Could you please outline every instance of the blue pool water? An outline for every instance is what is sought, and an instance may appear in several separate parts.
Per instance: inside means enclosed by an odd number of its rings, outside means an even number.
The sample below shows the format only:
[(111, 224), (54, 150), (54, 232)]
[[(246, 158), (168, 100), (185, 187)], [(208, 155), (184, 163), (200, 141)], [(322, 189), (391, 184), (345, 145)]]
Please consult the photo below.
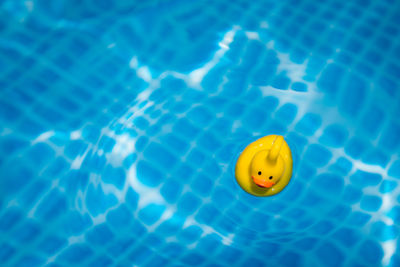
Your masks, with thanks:
[[(0, 266), (366, 266), (400, 266), (400, 88), (400, 5), (398, 1), (333, 0), (315, 1), (222, 0), (194, 1), (161, 0), (153, 1), (32, 0), (28, 1), (0, 0)], [(293, 178), (286, 189), (274, 197), (258, 198), (245, 193), (237, 184), (234, 177), (235, 162), (241, 150), (250, 142), (269, 134), (282, 134), (293, 149), (295, 166)]]

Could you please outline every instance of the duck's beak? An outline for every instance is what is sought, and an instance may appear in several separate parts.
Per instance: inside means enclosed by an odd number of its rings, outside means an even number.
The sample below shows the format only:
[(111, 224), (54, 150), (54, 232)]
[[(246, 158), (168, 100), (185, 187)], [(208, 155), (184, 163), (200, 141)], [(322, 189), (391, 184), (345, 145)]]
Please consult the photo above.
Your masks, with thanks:
[(265, 188), (270, 188), (276, 183), (268, 181), (263, 179), (255, 178), (257, 177), (252, 176), (254, 182), (257, 186)]

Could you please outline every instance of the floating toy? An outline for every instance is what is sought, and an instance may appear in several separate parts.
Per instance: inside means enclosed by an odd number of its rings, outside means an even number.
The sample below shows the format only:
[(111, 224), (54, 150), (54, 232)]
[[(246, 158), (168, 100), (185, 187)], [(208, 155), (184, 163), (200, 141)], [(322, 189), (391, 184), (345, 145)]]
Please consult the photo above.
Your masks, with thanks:
[(239, 185), (248, 193), (257, 196), (269, 196), (277, 194), (285, 188), (291, 179), (293, 163), (291, 151), (288, 145), (282, 136), (276, 135), (270, 135), (261, 138), (250, 144), (243, 150), (236, 163), (235, 172), (236, 179)]

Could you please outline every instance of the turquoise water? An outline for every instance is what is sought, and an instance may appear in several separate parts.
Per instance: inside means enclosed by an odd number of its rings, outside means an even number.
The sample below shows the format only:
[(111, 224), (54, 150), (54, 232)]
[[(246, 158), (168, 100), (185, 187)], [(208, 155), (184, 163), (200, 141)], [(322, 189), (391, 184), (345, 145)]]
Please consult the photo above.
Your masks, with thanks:
[[(0, 266), (366, 266), (400, 266), (400, 184), (400, 3), (395, 1), (184, 1), (95, 1), (24, 1), (0, 0)], [(236, 183), (233, 170), (240, 151), (250, 142), (269, 134), (282, 134), (293, 149), (295, 169), (291, 183), (280, 194), (267, 198), (257, 198), (245, 193)]]

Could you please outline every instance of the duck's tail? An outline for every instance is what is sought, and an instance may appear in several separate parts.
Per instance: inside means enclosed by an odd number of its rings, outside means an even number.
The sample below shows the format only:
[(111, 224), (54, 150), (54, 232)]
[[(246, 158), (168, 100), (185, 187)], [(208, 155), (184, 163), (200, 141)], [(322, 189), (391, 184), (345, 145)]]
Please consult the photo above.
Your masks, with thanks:
[(280, 153), (280, 151), (284, 142), (284, 140), (283, 136), (277, 135), (273, 143), (270, 151), (268, 155), (268, 159), (271, 161), (276, 162)]

